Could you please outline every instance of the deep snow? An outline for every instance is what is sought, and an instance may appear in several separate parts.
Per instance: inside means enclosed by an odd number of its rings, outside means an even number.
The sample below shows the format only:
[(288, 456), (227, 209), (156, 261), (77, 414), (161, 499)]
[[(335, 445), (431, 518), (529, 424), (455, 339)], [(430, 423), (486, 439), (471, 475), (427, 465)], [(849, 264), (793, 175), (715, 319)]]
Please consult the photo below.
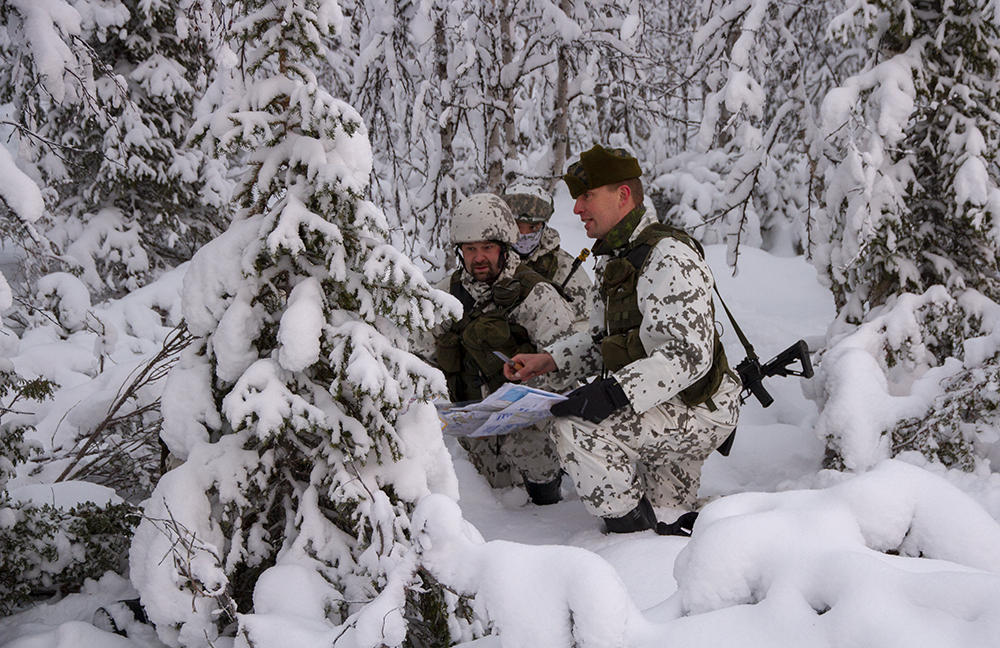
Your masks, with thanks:
[[(491, 491), (452, 439), (448, 438), (461, 493), (459, 504), (440, 494), (426, 497), (414, 516), (426, 562), (439, 579), (457, 588), (479, 592), (475, 604), (490, 615), (503, 638), (489, 637), (465, 645), (480, 648), (523, 646), (760, 646), (770, 648), (813, 646), (1000, 646), (1000, 498), (1000, 482), (994, 474), (964, 474), (929, 465), (918, 455), (905, 455), (856, 475), (821, 470), (824, 442), (814, 434), (817, 406), (804, 396), (800, 378), (774, 378), (765, 383), (776, 402), (766, 410), (751, 399), (744, 407), (734, 448), (728, 459), (716, 454), (706, 463), (700, 495), (705, 504), (691, 539), (659, 536), (649, 532), (625, 536), (604, 535), (600, 523), (585, 512), (568, 479), (563, 483), (564, 502), (549, 507), (530, 506), (521, 490)], [(754, 249), (743, 249), (737, 277), (725, 266), (725, 247), (711, 246), (707, 252), (723, 296), (764, 361), (800, 338), (819, 346), (834, 315), (830, 294), (818, 285), (813, 268), (802, 258), (779, 258)], [(79, 593), (0, 619), (0, 648), (85, 648), (161, 646), (150, 627), (130, 622), (116, 600), (136, 595), (126, 580), (111, 574)], [(19, 371), (67, 357), (65, 348), (81, 340), (62, 342), (29, 338), (21, 340)], [(571, 254), (586, 245), (565, 193), (559, 195), (555, 221)], [(12, 492), (61, 500), (82, 493), (70, 485), (54, 490), (13, 480)], [(101, 631), (92, 624), (97, 607), (108, 604), (120, 625), (128, 625), (128, 639)], [(297, 575), (273, 574), (298, 585), (290, 601), (307, 609), (315, 591)], [(745, 355), (719, 308), (730, 360), (735, 363)], [(874, 417), (870, 404), (860, 397), (855, 415)], [(177, 276), (164, 281), (164, 292), (180, 289)], [(309, 633), (295, 647), (319, 645)], [(89, 486), (91, 497), (108, 496)], [(90, 393), (82, 384), (77, 399)]]

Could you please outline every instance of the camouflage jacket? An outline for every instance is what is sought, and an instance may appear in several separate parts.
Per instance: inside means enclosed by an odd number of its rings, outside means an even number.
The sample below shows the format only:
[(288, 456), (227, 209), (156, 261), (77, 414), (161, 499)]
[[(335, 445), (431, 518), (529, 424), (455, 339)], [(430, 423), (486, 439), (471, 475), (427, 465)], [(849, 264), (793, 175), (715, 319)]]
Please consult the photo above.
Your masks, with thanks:
[[(553, 253), (556, 263), (555, 271), (552, 277), (548, 277), (552, 283), (561, 286), (569, 274), (575, 257), (560, 247), (560, 236), (556, 230), (548, 226), (543, 229), (539, 247), (529, 256), (520, 260), (545, 275), (535, 264), (547, 254)], [(585, 269), (581, 264), (573, 274), (563, 290), (575, 315), (574, 330), (583, 331), (588, 330), (588, 322), (593, 303), (593, 285)]]
[[(689, 246), (668, 236), (662, 239), (651, 249), (638, 281), (637, 294), (642, 320), (639, 330), (640, 339), (648, 355), (616, 371), (613, 375), (622, 387), (636, 411), (643, 412), (677, 397), (680, 391), (694, 383), (710, 369), (713, 355), (714, 325), (712, 294), (714, 279), (706, 262)], [(605, 333), (605, 303), (596, 298), (590, 318), (590, 331), (561, 339), (545, 348), (553, 357), (561, 373), (581, 379), (604, 371), (600, 347), (593, 338)], [(655, 216), (638, 208), (622, 221), (638, 221), (626, 240), (634, 240), (643, 229), (656, 222)], [(739, 396), (739, 385), (728, 375), (718, 393), (726, 401)], [(605, 268), (613, 253), (599, 256), (596, 273), (599, 285)]]
[[(525, 328), (529, 337), (539, 349), (553, 343), (556, 339), (573, 331), (574, 312), (551, 283), (539, 282), (522, 302), (510, 312), (509, 319)], [(490, 302), (484, 310), (489, 311), (496, 308), (491, 299), (491, 284), (474, 280), (468, 272), (460, 268), (462, 285), (474, 299), (477, 306), (485, 302)], [(413, 351), (422, 357), (433, 362), (435, 356), (434, 341), (449, 328), (449, 324), (436, 326), (430, 333), (417, 336), (413, 343)], [(551, 375), (545, 375), (527, 382), (529, 386), (545, 389), (553, 389), (556, 383), (565, 381), (565, 375), (556, 373)], [(509, 264), (496, 280), (513, 277), (517, 265)], [(450, 274), (437, 284), (436, 288), (448, 292), (451, 285)]]

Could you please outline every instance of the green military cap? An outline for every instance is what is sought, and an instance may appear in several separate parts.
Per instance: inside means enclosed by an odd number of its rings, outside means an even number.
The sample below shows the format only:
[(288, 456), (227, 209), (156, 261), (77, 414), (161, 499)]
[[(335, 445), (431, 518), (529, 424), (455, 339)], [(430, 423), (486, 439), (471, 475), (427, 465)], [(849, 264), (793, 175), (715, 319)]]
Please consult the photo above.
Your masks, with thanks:
[(510, 193), (502, 195), (502, 199), (507, 203), (514, 215), (516, 220), (520, 222), (539, 223), (546, 223), (554, 212), (554, 206), (551, 199), (547, 199), (528, 193)]
[(593, 148), (581, 154), (579, 161), (571, 164), (563, 178), (567, 185), (571, 195), (574, 199), (589, 190), (641, 176), (642, 172), (637, 159), (624, 149), (608, 149), (596, 144)]

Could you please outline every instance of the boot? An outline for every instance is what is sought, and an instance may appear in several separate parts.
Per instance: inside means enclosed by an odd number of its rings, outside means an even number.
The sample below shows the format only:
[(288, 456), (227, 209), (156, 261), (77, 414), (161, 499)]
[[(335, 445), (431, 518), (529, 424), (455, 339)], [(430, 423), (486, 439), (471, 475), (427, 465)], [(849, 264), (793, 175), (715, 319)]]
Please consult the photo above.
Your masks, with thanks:
[(631, 533), (656, 528), (657, 522), (655, 512), (649, 501), (644, 494), (636, 507), (621, 517), (603, 517), (608, 533)]
[(525, 478), (524, 481), (524, 486), (533, 504), (540, 506), (555, 504), (561, 500), (561, 494), (560, 490), (562, 475), (560, 474), (554, 479), (548, 482), (542, 483), (532, 482)]

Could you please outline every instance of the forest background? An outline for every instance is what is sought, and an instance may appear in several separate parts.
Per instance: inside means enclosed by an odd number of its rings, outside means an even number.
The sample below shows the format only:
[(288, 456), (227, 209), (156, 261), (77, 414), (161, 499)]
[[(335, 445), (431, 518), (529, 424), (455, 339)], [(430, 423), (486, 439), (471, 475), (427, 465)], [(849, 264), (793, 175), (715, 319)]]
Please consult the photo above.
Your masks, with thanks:
[[(406, 352), (407, 334), (457, 315), (456, 302), (429, 287), (454, 261), (447, 240), (449, 210), (465, 195), (530, 183), (553, 191), (568, 161), (595, 143), (627, 147), (641, 160), (650, 209), (708, 244), (725, 243), (734, 273), (747, 247), (809, 260), (832, 295), (838, 315), (824, 339), (809, 340), (819, 372), (812, 386), (828, 469), (860, 473), (899, 453), (915, 451), (946, 468), (989, 477), (997, 460), (1000, 281), (997, 270), (1000, 19), (998, 2), (590, 2), (363, 2), (306, 0), (265, 2), (2, 0), (0, 91), (7, 146), (0, 149), (0, 233), (4, 243), (0, 343), (0, 481), (93, 482), (116, 490), (118, 503), (64, 508), (0, 499), (4, 602), (10, 609), (102, 574), (129, 550), (133, 581), (159, 541), (181, 548), (165, 577), (184, 600), (148, 605), (162, 641), (187, 646), (233, 631), (251, 643), (253, 619), (236, 622), (235, 610), (254, 610), (253, 585), (292, 554), (313, 566), (339, 593), (323, 612), (336, 628), (393, 608), (404, 623), (382, 627), (384, 643), (446, 643), (483, 631), (475, 607), (420, 564), (413, 510), (426, 493), (442, 491), (431, 441), (418, 460), (421, 487), (399, 477), (415, 471), (407, 421), (429, 416), (422, 407), (443, 391), (439, 373)], [(95, 399), (67, 395), (64, 367), (29, 372), (20, 350), (46, 340), (81, 340), (94, 349), (83, 370)], [(164, 448), (204, 485), (202, 502), (182, 513), (190, 494), (161, 473)], [(875, 420), (847, 410), (855, 393), (868, 388), (905, 402)], [(154, 295), (170, 290), (184, 292), (182, 314)], [(133, 508), (156, 492), (163, 508)], [(138, 311), (126, 296), (147, 295)], [(125, 346), (131, 361), (110, 361)]]

